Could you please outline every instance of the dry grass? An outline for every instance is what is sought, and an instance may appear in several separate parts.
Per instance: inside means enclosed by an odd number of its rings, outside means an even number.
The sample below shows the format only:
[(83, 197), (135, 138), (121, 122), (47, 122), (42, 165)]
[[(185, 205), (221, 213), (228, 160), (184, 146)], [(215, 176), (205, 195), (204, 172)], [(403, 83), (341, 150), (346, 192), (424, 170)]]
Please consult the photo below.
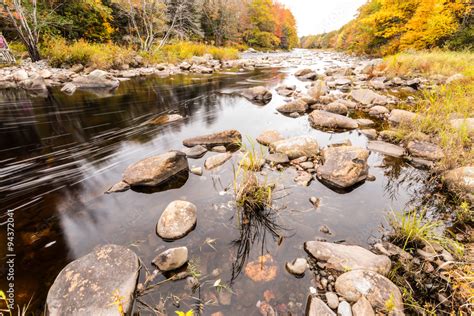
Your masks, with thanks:
[(420, 51), (422, 52), (402, 53), (385, 58), (385, 61), (382, 67), (386, 70), (388, 74), (399, 76), (411, 75), (415, 73), (419, 73), (425, 75), (438, 75), (450, 76), (459, 73), (461, 73), (467, 76), (474, 76), (474, 52), (437, 51)]

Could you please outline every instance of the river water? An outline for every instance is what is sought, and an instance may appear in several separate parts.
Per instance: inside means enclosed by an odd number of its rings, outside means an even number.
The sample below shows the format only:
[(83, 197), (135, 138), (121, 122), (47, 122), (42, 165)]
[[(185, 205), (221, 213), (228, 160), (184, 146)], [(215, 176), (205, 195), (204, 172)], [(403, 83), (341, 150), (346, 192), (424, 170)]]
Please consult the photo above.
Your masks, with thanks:
[[(266, 241), (264, 249), (258, 240), (251, 247), (248, 261), (254, 261), (262, 254), (270, 254), (277, 269), (277, 277), (269, 282), (253, 282), (242, 272), (235, 279), (231, 287), (233, 293), (230, 305), (214, 303), (220, 295), (213, 285), (219, 278), (223, 284), (230, 284), (233, 263), (238, 261), (234, 242), (239, 236), (232, 199), (233, 159), (215, 171), (206, 171), (202, 177), (191, 175), (180, 188), (152, 194), (139, 193), (132, 191), (107, 195), (103, 194), (111, 185), (119, 181), (124, 168), (138, 160), (174, 149), (182, 149), (182, 139), (227, 129), (238, 129), (246, 139), (255, 138), (266, 129), (276, 129), (286, 136), (310, 135), (317, 139), (321, 147), (349, 139), (354, 145), (365, 147), (368, 139), (357, 131), (341, 133), (327, 133), (310, 128), (307, 117), (293, 119), (277, 113), (275, 108), (285, 101), (273, 91), (273, 102), (261, 107), (230, 93), (249, 86), (264, 85), (274, 89), (281, 83), (294, 84), (303, 90), (307, 83), (298, 81), (292, 74), (306, 63), (322, 72), (328, 67), (352, 62), (351, 58), (333, 53), (318, 52), (297, 63), (299, 56), (289, 55), (294, 60), (283, 67), (231, 72), (208, 76), (194, 75), (179, 75), (169, 78), (147, 77), (124, 82), (112, 93), (77, 92), (72, 96), (65, 95), (56, 88), (52, 89), (47, 97), (32, 97), (22, 91), (0, 91), (0, 188), (1, 222), (6, 220), (6, 210), (15, 210), (15, 288), (17, 304), (24, 305), (33, 297), (31, 311), (41, 311), (50, 285), (63, 267), (101, 244), (112, 243), (124, 245), (135, 251), (151, 272), (151, 260), (166, 247), (188, 246), (193, 264), (199, 267), (203, 285), (194, 293), (185, 280), (167, 283), (139, 299), (153, 307), (162, 302), (170, 316), (176, 310), (187, 310), (202, 299), (206, 316), (221, 310), (226, 315), (259, 315), (256, 303), (272, 296), (271, 304), (276, 310), (302, 314), (309, 287), (313, 286), (310, 274), (299, 280), (285, 271), (285, 262), (304, 256), (303, 242), (320, 238), (366, 246), (380, 235), (388, 213), (392, 210), (402, 210), (414, 198), (426, 174), (399, 160), (372, 153), (369, 159), (370, 173), (376, 177), (375, 182), (367, 182), (347, 193), (337, 193), (315, 180), (309, 187), (298, 187), (293, 180), (297, 171), (288, 169), (280, 173), (265, 169), (264, 173), (278, 183), (275, 221), (285, 229), (282, 240), (277, 241), (259, 231)], [(192, 201), (198, 208), (198, 222), (195, 230), (182, 239), (169, 244), (156, 235), (156, 223), (165, 207), (175, 199)], [(147, 121), (164, 113), (179, 113), (186, 119), (163, 126), (149, 125)], [(307, 200), (313, 196), (321, 199), (321, 206), (316, 210)], [(145, 315), (150, 313), (138, 301), (133, 308)], [(209, 153), (201, 159), (189, 161), (190, 165), (202, 166)], [(319, 231), (320, 225), (326, 225), (333, 231), (330, 236)], [(3, 269), (0, 286), (6, 288), (5, 273)], [(0, 254), (6, 253), (6, 245), (1, 243)], [(174, 296), (181, 298), (179, 305)], [(2, 229), (2, 241), (6, 232)]]

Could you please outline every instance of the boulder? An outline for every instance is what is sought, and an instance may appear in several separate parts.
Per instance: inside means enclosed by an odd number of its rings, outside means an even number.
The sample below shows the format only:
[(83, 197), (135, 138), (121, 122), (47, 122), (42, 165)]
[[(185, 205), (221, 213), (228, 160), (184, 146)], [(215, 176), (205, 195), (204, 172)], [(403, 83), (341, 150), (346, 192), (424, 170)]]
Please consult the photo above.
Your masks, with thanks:
[(390, 311), (390, 315), (404, 315), (403, 310), (403, 303), (402, 296), (398, 287), (385, 277), (373, 271), (367, 270), (354, 270), (345, 273), (338, 277), (336, 281), (335, 286), (337, 293), (349, 302), (356, 302), (362, 297), (366, 297), (372, 307), (379, 311), (386, 311), (388, 301), (393, 306), (393, 310)]
[(287, 155), (290, 160), (291, 160), (305, 156), (308, 157), (316, 157), (319, 152), (319, 146), (317, 142), (314, 138), (307, 136), (298, 136), (272, 143), (270, 146), (270, 148), (273, 152)]
[(361, 296), (361, 297), (352, 307), (352, 315), (355, 316), (375, 316), (375, 313), (369, 301), (363, 296)]
[(445, 172), (443, 175), (443, 180), (444, 182), (450, 190), (461, 195), (465, 195), (474, 203), (474, 166), (465, 166)]
[(419, 116), (415, 113), (409, 111), (397, 109), (393, 109), (395, 110), (392, 110), (388, 119), (391, 123), (395, 125), (404, 124), (410, 124), (414, 122), (417, 118)]
[(277, 107), (276, 110), (281, 113), (287, 114), (296, 113), (302, 114), (306, 112), (308, 108), (308, 104), (302, 99), (298, 99), (296, 100), (288, 103)]
[[(100, 316), (111, 315), (119, 316), (129, 312), (132, 305), (134, 292), (136, 287), (139, 273), (139, 259), (134, 252), (125, 247), (116, 245), (105, 245), (96, 248), (90, 253), (68, 264), (59, 274), (49, 290), (46, 301), (46, 314), (51, 316), (72, 315), (96, 315)], [(122, 313), (113, 300), (116, 296), (121, 298)]]
[(337, 309), (337, 308), (339, 304), (339, 299), (336, 293), (332, 292), (326, 292), (325, 294), (327, 305), (332, 309)]
[(356, 89), (358, 90), (353, 90), (351, 93), (351, 97), (356, 101), (366, 106), (375, 105), (385, 105), (387, 104), (389, 99), (388, 98), (373, 91), (369, 89)]
[(179, 247), (177, 248), (172, 248), (165, 251), (161, 253), (155, 257), (152, 263), (161, 271), (165, 272), (175, 270), (181, 267), (188, 262), (188, 251), (187, 247)]
[(227, 148), (238, 147), (242, 141), (242, 135), (236, 130), (226, 130), (224, 131), (215, 133), (196, 137), (184, 140), (183, 145), (187, 147), (193, 147), (199, 145), (203, 146), (209, 149), (218, 146), (224, 146)]
[(196, 159), (198, 159), (202, 157), (206, 154), (208, 150), (204, 146), (198, 145), (194, 146), (193, 147), (184, 149), (183, 152), (186, 154), (187, 158)]
[(389, 113), (390, 112), (386, 107), (382, 106), (372, 106), (369, 111), (369, 115), (374, 116), (382, 116)]
[(336, 316), (336, 313), (335, 313), (320, 299), (316, 297), (310, 296), (308, 300), (308, 304), (306, 308), (306, 316)]
[(309, 96), (316, 100), (319, 100), (319, 98), (325, 95), (329, 92), (329, 90), (326, 84), (323, 80), (318, 80), (309, 88), (308, 93)]
[(189, 202), (177, 200), (170, 203), (166, 208), (161, 215), (157, 225), (157, 234), (165, 240), (176, 240), (182, 238), (195, 228), (197, 220), (197, 209), (195, 205)]
[(327, 112), (336, 113), (336, 114), (345, 115), (348, 113), (348, 109), (346, 105), (341, 102), (336, 101), (328, 104), (316, 104), (312, 106), (311, 105), (311, 109), (316, 110), (323, 110)]
[(367, 162), (370, 152), (361, 148), (350, 146), (338, 146), (336, 147), (329, 147), (322, 150), (322, 155), (323, 165), (317, 168), (317, 175), (320, 180), (332, 186), (343, 189), (351, 187), (367, 178), (369, 168)]
[(291, 85), (284, 85), (277, 87), (276, 92), (280, 95), (285, 97), (289, 97), (293, 95), (296, 89), (296, 87), (295, 85), (289, 86)]
[(458, 130), (468, 131), (466, 132), (472, 137), (474, 137), (474, 118), (467, 118), (465, 119), (454, 119), (450, 121), (451, 126), (455, 129)]
[(410, 141), (407, 146), (407, 149), (411, 156), (420, 158), (425, 159), (431, 161), (436, 161), (444, 158), (445, 156), (442, 149), (438, 146), (434, 144), (429, 142), (419, 141)]
[(316, 241), (309, 241), (304, 244), (305, 251), (317, 260), (326, 263), (326, 269), (339, 272), (345, 272), (349, 270), (356, 270), (361, 269), (374, 271), (383, 275), (387, 275), (391, 268), (391, 261), (386, 255), (377, 255), (366, 249), (355, 245), (347, 245)]
[(270, 146), (272, 143), (283, 140), (284, 138), (278, 131), (272, 130), (267, 130), (265, 131), (256, 138), (257, 142), (265, 146)]
[(401, 157), (405, 155), (405, 149), (399, 146), (389, 143), (382, 141), (369, 141), (367, 146), (368, 150), (381, 153), (388, 156), (397, 157)]
[(320, 110), (315, 110), (309, 114), (309, 121), (312, 127), (316, 129), (320, 128), (331, 129), (354, 129), (358, 128), (358, 124), (356, 120), (341, 115)]
[(157, 186), (165, 182), (174, 176), (189, 169), (187, 159), (184, 153), (177, 151), (170, 151), (170, 152), (160, 155), (144, 159), (128, 167), (123, 174), (123, 181), (132, 187), (137, 186)]
[(102, 75), (102, 73), (97, 72), (96, 73), (97, 69), (88, 75), (75, 77), (72, 82), (77, 88), (82, 89), (103, 89), (112, 90), (118, 87), (120, 83), (115, 79), (111, 79), (106, 76)]
[(374, 129), (363, 129), (359, 131), (362, 134), (366, 136), (369, 140), (373, 140), (377, 138), (377, 131)]
[(300, 69), (295, 72), (295, 76), (298, 77), (300, 77), (313, 73), (313, 70), (306, 68), (304, 69)]
[(242, 96), (253, 102), (265, 104), (269, 103), (272, 99), (272, 93), (266, 88), (262, 86), (259, 86), (255, 87), (243, 90), (241, 93)]
[(204, 165), (207, 170), (211, 170), (216, 168), (222, 165), (226, 162), (232, 158), (232, 153), (221, 153), (210, 157), (206, 159), (205, 163)]

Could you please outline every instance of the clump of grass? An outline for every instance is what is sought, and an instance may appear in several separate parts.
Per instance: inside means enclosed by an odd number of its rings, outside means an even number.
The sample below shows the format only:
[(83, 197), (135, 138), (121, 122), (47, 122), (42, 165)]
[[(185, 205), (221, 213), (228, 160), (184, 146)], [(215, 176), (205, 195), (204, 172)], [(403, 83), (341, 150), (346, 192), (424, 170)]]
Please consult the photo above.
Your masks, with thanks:
[(455, 212), (456, 222), (463, 224), (468, 224), (474, 222), (474, 212), (470, 205), (470, 203), (466, 201), (464, 201), (460, 203), (460, 205), (456, 208)]
[(259, 180), (255, 174), (251, 171), (242, 167), (238, 167), (236, 172), (234, 172), (234, 192), (237, 206), (244, 209), (246, 211), (257, 212), (266, 208), (271, 208), (272, 204), (272, 190), (273, 186)]
[(460, 302), (463, 310), (474, 310), (474, 266), (471, 262), (471, 264), (463, 264), (454, 269), (449, 270), (446, 274), (453, 291), (452, 297)]
[(257, 146), (253, 140), (249, 138), (249, 146), (244, 143), (239, 144), (240, 148), (244, 155), (239, 163), (239, 166), (249, 171), (260, 171), (262, 167), (265, 162), (264, 153), (263, 147), (259, 145)]
[(464, 250), (463, 246), (454, 240), (453, 240), (438, 233), (443, 224), (441, 221), (432, 220), (428, 220), (425, 218), (426, 210), (418, 211), (417, 208), (404, 213), (392, 213), (389, 219), (393, 229), (392, 236), (395, 242), (401, 245), (403, 249), (413, 248), (417, 248), (423, 245), (430, 245), (437, 244), (449, 251), (452, 252), (459, 257), (462, 257)]
[(55, 67), (59, 67), (65, 65), (83, 64), (83, 65), (106, 69), (110, 68), (117, 67), (123, 64), (128, 64), (135, 55), (135, 53), (132, 48), (120, 46), (110, 43), (89, 43), (81, 39), (75, 42), (69, 43), (63, 38), (56, 38), (46, 40), (41, 47), (41, 52), (44, 57), (47, 58), (50, 64)]
[(207, 54), (211, 55), (214, 59), (223, 61), (224, 60), (239, 59), (239, 53), (238, 49), (230, 47), (218, 47), (204, 44), (185, 41), (179, 41), (163, 46), (165, 47), (159, 48), (156, 46), (149, 52), (143, 52), (141, 55), (153, 63), (159, 63), (163, 62), (174, 63), (190, 59), (194, 56), (203, 56)]
[(446, 155), (446, 157), (440, 161), (439, 166), (445, 169), (453, 168), (474, 161), (473, 139), (465, 124), (465, 126), (456, 127), (451, 124), (451, 120), (456, 119), (465, 119), (470, 117), (474, 117), (474, 91), (474, 76), (458, 82), (445, 86), (441, 86), (432, 91), (425, 91), (420, 100), (414, 108), (410, 109), (419, 114), (416, 124), (402, 124), (396, 128), (399, 134), (404, 136), (406, 140), (411, 140), (410, 135), (415, 135), (421, 133), (429, 134), (441, 147)]
[(438, 51), (419, 51), (411, 53), (402, 53), (387, 57), (381, 67), (385, 69), (387, 73), (396, 76), (404, 76), (411, 75), (414, 73), (419, 73), (425, 75), (441, 75), (450, 76), (457, 73), (461, 73), (467, 76), (474, 76), (474, 53), (470, 52)]

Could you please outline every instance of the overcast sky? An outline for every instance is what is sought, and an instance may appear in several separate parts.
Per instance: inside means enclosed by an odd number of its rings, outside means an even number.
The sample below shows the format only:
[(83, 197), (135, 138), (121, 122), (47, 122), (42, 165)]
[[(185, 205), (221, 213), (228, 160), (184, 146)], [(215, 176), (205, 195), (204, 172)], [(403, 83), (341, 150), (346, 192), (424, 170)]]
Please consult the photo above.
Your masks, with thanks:
[(291, 9), (297, 21), (299, 36), (322, 33), (338, 29), (353, 18), (360, 6), (366, 2), (366, 0), (279, 0), (279, 2), (284, 4)]

